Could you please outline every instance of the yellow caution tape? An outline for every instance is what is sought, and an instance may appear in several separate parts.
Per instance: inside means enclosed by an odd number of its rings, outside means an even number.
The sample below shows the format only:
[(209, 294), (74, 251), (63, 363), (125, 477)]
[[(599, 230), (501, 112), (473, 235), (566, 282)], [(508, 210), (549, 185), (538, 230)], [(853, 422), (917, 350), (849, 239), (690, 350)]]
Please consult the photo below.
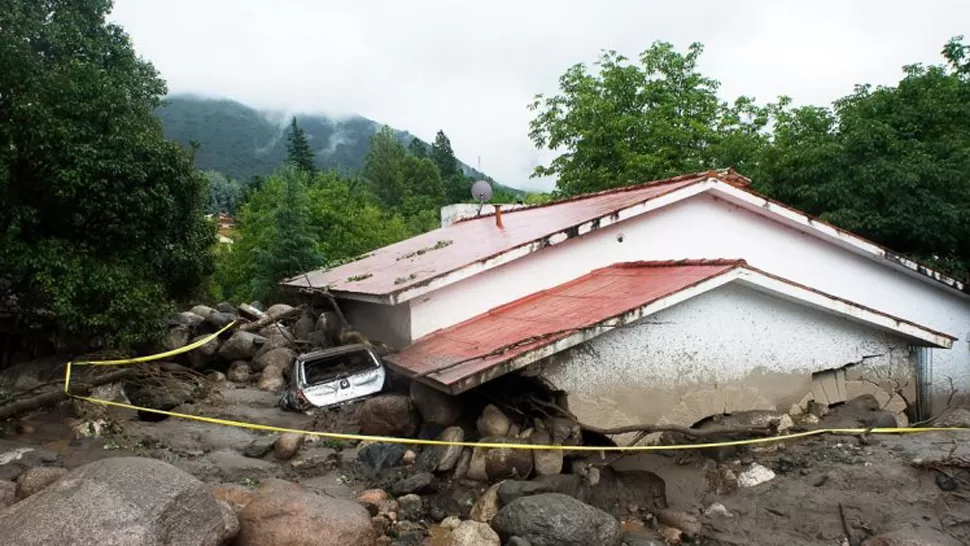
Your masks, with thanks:
[[(535, 450), (553, 450), (603, 452), (638, 452), (698, 449), (771, 443), (826, 434), (860, 435), (865, 434), (898, 434), (928, 432), (970, 431), (970, 428), (951, 427), (903, 428), (826, 428), (769, 437), (719, 442), (673, 445), (597, 446), (569, 446), (540, 444), (449, 441), (312, 431), (252, 423), (155, 409), (124, 403), (71, 394), (67, 389), (70, 380), (71, 366), (70, 361), (66, 368), (65, 391), (70, 397), (87, 402), (214, 424), (275, 433), (293, 433), (329, 439), (430, 446), (449, 446)], [(187, 352), (199, 347), (210, 341), (233, 325), (230, 324), (215, 334), (179, 349), (149, 356), (125, 360), (76, 362), (75, 365), (118, 365), (131, 364), (161, 359)]]

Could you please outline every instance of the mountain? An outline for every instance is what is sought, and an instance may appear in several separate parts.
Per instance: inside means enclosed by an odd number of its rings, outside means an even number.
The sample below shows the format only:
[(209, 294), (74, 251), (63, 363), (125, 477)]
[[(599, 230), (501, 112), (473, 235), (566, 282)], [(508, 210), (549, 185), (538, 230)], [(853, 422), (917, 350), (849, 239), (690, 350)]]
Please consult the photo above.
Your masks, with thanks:
[[(249, 181), (254, 175), (269, 175), (286, 159), (286, 140), (290, 118), (282, 113), (257, 110), (232, 100), (208, 98), (189, 95), (170, 95), (156, 111), (163, 124), (165, 137), (187, 146), (196, 141), (200, 146), (196, 155), (196, 165), (201, 170), (215, 170), (242, 181)], [(361, 170), (368, 150), (370, 137), (378, 131), (383, 124), (360, 116), (336, 119), (321, 115), (296, 114), (297, 120), (316, 152), (317, 165), (323, 169), (336, 169), (344, 172)], [(406, 131), (394, 130), (397, 136), (406, 147), (415, 137)], [(491, 179), (462, 162), (462, 168), (468, 176)]]

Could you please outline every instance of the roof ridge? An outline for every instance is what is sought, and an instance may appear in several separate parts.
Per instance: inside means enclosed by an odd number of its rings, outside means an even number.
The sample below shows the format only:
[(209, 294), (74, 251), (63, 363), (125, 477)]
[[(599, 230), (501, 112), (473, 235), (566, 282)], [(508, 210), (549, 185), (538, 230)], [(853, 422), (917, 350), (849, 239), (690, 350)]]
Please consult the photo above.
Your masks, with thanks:
[[(513, 214), (518, 212), (554, 206), (607, 195), (617, 194), (640, 190), (645, 188), (677, 183), (696, 178), (701, 179), (702, 177), (719, 179), (729, 184), (746, 187), (752, 183), (749, 179), (737, 173), (731, 169), (720, 171), (710, 170), (684, 174), (668, 178), (610, 188), (594, 192), (575, 195), (561, 199), (535, 205), (521, 206), (511, 210), (502, 212), (506, 215)], [(453, 225), (483, 218), (493, 217), (496, 213), (490, 212), (456, 220)], [(508, 204), (500, 204), (494, 204), (494, 206), (503, 206)]]
[(742, 259), (716, 258), (718, 259), (690, 259), (668, 260), (650, 260), (623, 262), (619, 262), (601, 269), (619, 268), (658, 267), (704, 266), (725, 266), (729, 265), (740, 266), (748, 266), (746, 260)]

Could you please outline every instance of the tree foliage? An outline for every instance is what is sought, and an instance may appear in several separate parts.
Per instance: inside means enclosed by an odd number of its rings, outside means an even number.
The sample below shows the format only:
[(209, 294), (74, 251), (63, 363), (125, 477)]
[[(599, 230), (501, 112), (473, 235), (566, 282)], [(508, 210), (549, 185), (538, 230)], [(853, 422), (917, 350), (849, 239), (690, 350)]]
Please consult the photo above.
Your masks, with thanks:
[(530, 125), (530, 137), (537, 146), (563, 152), (547, 166), (537, 167), (533, 176), (558, 176), (557, 188), (564, 194), (589, 192), (732, 164), (740, 168), (753, 159), (751, 155), (765, 139), (762, 130), (768, 122), (767, 110), (756, 106), (752, 99), (741, 97), (731, 106), (717, 97), (718, 82), (699, 73), (696, 65), (704, 48), (698, 43), (691, 44), (686, 54), (678, 53), (670, 43), (656, 42), (634, 64), (615, 51), (604, 51), (596, 65), (597, 71), (591, 74), (583, 64), (573, 65), (560, 79), (561, 94), (553, 96), (537, 96), (529, 108), (537, 113)]
[(0, 11), (0, 292), (0, 305), (14, 312), (20, 326), (49, 327), (63, 334), (100, 337), (105, 343), (128, 345), (148, 339), (158, 330), (156, 322), (172, 300), (191, 297), (210, 272), (214, 228), (203, 219), (206, 185), (187, 151), (163, 138), (161, 124), (152, 112), (167, 89), (152, 65), (138, 58), (123, 30), (105, 19), (111, 8), (110, 0), (10, 0)]
[(729, 104), (717, 98), (718, 82), (701, 74), (696, 67), (703, 47), (693, 43), (683, 55), (669, 44), (657, 41), (633, 64), (614, 51), (604, 53), (591, 74), (582, 64), (571, 67), (560, 79), (560, 93), (550, 97), (539, 96), (530, 106), (536, 113), (529, 135), (536, 144), (561, 153), (548, 165), (537, 168), (534, 176), (557, 176), (557, 192), (568, 195), (659, 179), (678, 174), (731, 166), (752, 178), (758, 190), (895, 250), (934, 263), (952, 273), (964, 276), (970, 267), (970, 49), (959, 36), (943, 47), (944, 66), (904, 66), (904, 76), (897, 86), (875, 88), (863, 84), (831, 106), (794, 106), (787, 97), (763, 106), (744, 96)]
[(313, 177), (316, 172), (315, 155), (303, 130), (297, 123), (296, 117), (292, 117), (287, 145), (287, 161), (291, 163), (301, 170)]

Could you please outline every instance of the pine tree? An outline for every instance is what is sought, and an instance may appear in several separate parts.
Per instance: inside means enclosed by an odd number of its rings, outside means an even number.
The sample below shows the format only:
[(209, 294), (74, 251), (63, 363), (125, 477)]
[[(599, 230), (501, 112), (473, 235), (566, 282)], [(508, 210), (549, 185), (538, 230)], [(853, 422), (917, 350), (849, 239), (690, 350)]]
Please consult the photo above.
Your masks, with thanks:
[(433, 143), (431, 149), (431, 158), (438, 168), (442, 178), (446, 180), (461, 174), (458, 164), (452, 149), (450, 141), (443, 131), (439, 130)]
[(394, 207), (400, 204), (404, 196), (403, 165), (407, 153), (402, 144), (398, 141), (389, 127), (385, 126), (370, 138), (370, 149), (366, 157), (363, 174), (371, 190), (383, 204), (389, 207)]
[(408, 146), (408, 153), (413, 156), (417, 158), (426, 158), (428, 155), (426, 146), (421, 140), (417, 138), (413, 138)]
[(315, 155), (309, 144), (308, 140), (303, 130), (299, 126), (295, 117), (293, 117), (291, 123), (287, 146), (287, 160), (301, 170), (307, 173), (312, 177), (316, 174)]
[(258, 298), (271, 297), (274, 293), (278, 282), (293, 275), (314, 269), (324, 263), (310, 224), (310, 201), (308, 193), (308, 174), (295, 166), (281, 170), (276, 176), (281, 187), (278, 201), (268, 217), (269, 222), (262, 234), (254, 234), (252, 267), (252, 295)]

